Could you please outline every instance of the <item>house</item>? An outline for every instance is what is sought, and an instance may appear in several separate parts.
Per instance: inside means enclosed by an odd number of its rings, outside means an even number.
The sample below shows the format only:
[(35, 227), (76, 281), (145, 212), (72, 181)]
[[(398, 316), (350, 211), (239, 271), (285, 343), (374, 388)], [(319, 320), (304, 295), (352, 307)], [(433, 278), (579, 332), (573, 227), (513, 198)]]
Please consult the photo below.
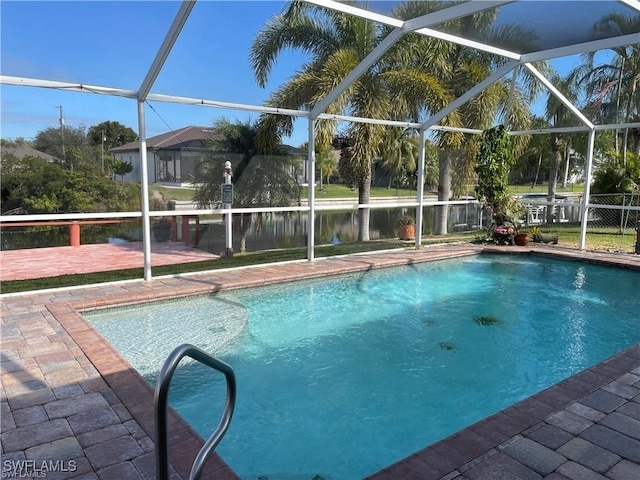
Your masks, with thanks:
[[(147, 138), (147, 163), (149, 183), (156, 183), (172, 185), (189, 185), (193, 182), (197, 163), (202, 153), (206, 150), (208, 141), (220, 135), (213, 127), (190, 126), (153, 137)], [(122, 160), (134, 166), (132, 172), (124, 176), (124, 180), (137, 182), (141, 182), (140, 141), (135, 141), (109, 150), (117, 160)], [(287, 145), (283, 145), (284, 149), (289, 153), (300, 157), (300, 166), (290, 173), (300, 180), (306, 183), (306, 151)]]
[(6, 158), (11, 155), (18, 159), (22, 159), (29, 156), (42, 159), (50, 163), (60, 163), (60, 161), (55, 157), (51, 155), (33, 148), (22, 142), (7, 142), (3, 141), (0, 150), (0, 158)]

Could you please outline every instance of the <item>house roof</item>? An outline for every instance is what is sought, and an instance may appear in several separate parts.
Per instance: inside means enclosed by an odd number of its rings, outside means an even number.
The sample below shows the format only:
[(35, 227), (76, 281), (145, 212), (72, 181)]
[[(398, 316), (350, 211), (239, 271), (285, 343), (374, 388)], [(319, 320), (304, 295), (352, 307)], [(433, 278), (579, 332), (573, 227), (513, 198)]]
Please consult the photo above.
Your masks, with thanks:
[(18, 158), (22, 159), (28, 156), (40, 158), (48, 162), (54, 162), (58, 160), (57, 158), (49, 154), (42, 152), (31, 147), (25, 144), (12, 144), (8, 145), (3, 143), (1, 147), (2, 158), (6, 155), (13, 155)]
[[(210, 127), (196, 126), (188, 126), (177, 130), (172, 131), (156, 136), (147, 138), (146, 142), (148, 149), (165, 149), (189, 143), (195, 141), (206, 141), (212, 139), (216, 134), (216, 130)], [(118, 152), (139, 150), (140, 146), (140, 141), (135, 141), (111, 149), (110, 152)]]
[[(148, 149), (167, 149), (189, 143), (195, 141), (201, 141), (205, 142), (217, 136), (221, 138), (221, 134), (217, 133), (214, 127), (190, 126), (146, 139)], [(137, 151), (140, 147), (140, 141), (135, 141), (110, 149), (111, 152)], [(292, 146), (283, 144), (282, 147), (288, 154), (295, 155), (306, 155), (308, 150)]]

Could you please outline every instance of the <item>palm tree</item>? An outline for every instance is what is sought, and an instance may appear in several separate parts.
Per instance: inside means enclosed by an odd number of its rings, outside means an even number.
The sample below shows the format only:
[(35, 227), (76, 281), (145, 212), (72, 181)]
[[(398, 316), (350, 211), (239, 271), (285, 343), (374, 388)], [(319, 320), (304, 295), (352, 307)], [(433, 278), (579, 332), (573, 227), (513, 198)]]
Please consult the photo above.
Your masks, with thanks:
[[(529, 178), (534, 177), (531, 187), (533, 189), (538, 183), (542, 168), (543, 160), (550, 158), (551, 154), (551, 144), (546, 135), (541, 134), (539, 135), (532, 135), (521, 156), (518, 160), (518, 164), (516, 170), (520, 172), (523, 178)], [(541, 117), (535, 116), (532, 122), (532, 128), (537, 129), (545, 129), (551, 126), (547, 120)], [(533, 173), (535, 170), (535, 176)]]
[[(570, 142), (567, 142), (563, 134), (558, 132), (553, 132), (550, 136), (550, 142), (552, 153), (549, 170), (549, 175), (547, 201), (554, 202), (556, 193), (559, 167), (564, 157), (569, 158)], [(549, 94), (546, 105), (546, 115), (553, 127), (560, 127), (569, 126), (575, 117), (571, 113), (568, 108), (553, 95)], [(575, 104), (578, 98), (577, 85), (573, 80), (573, 76), (569, 74), (566, 78), (561, 78), (556, 74), (550, 75), (550, 80), (567, 99)], [(552, 224), (553, 220), (554, 208), (547, 208), (547, 222)]]
[[(492, 55), (440, 40), (414, 34), (406, 36), (404, 48), (414, 55), (406, 60), (412, 62), (421, 68), (436, 72), (438, 84), (457, 99), (491, 74), (494, 69), (504, 64), (505, 60)], [(530, 76), (520, 75), (515, 90), (511, 90), (511, 79), (504, 79), (494, 83), (459, 108), (455, 113), (464, 120), (465, 126), (484, 130), (494, 125), (498, 118), (506, 124), (518, 129), (528, 129), (530, 125), (530, 101), (538, 94), (539, 86)], [(478, 137), (452, 132), (439, 132), (435, 137), (439, 150), (439, 175), (438, 200), (447, 201), (462, 192), (466, 185), (472, 182), (474, 169), (473, 160), (478, 152)], [(492, 27), (497, 14), (496, 8), (448, 22), (444, 28), (448, 33), (459, 34), (471, 31), (476, 32), (482, 41), (495, 45), (509, 44), (514, 50), (527, 51), (536, 40), (529, 31), (517, 26)], [(443, 8), (443, 2), (409, 2), (399, 7), (396, 13), (398, 17), (404, 19), (413, 18)], [(445, 205), (437, 208), (436, 234), (447, 234), (448, 207)], [(518, 136), (514, 141), (518, 153), (528, 139)], [(546, 63), (539, 66), (541, 71), (546, 71)], [(450, 114), (448, 121), (453, 125), (455, 121)]]
[(415, 130), (409, 128), (387, 127), (387, 133), (381, 149), (381, 156), (383, 161), (383, 165), (389, 169), (392, 173), (389, 177), (388, 189), (390, 189), (393, 181), (403, 176), (411, 175), (416, 172), (419, 143)]
[[(596, 112), (598, 120), (604, 120), (616, 122), (631, 122), (640, 121), (640, 43), (612, 48), (609, 62), (596, 66), (594, 63), (597, 52), (591, 52), (583, 55), (583, 65), (572, 73), (581, 85), (585, 85), (589, 99), (590, 110)], [(593, 28), (593, 36), (598, 39), (600, 35), (608, 36), (612, 33), (617, 34), (631, 34), (640, 31), (640, 16), (626, 16), (619, 14), (613, 14), (603, 17)], [(631, 147), (636, 154), (640, 154), (640, 130), (633, 128)], [(625, 129), (622, 145), (622, 153), (623, 165), (626, 164), (626, 154), (628, 147), (629, 129)], [(616, 153), (620, 152), (616, 134)]]
[[(285, 108), (311, 108), (329, 93), (382, 41), (389, 31), (365, 19), (330, 10), (304, 2), (293, 0), (286, 5), (282, 14), (274, 16), (258, 34), (252, 45), (250, 59), (258, 84), (264, 87), (274, 64), (280, 53), (287, 49), (297, 49), (309, 54), (310, 58), (296, 75), (290, 78), (273, 93), (267, 102), (269, 106)], [(404, 118), (426, 106), (437, 109), (443, 108), (450, 98), (433, 74), (412, 65), (403, 65), (385, 58), (395, 58), (388, 51), (384, 58), (370, 68), (347, 88), (327, 109), (327, 113), (340, 114), (370, 118)], [(366, 123), (356, 123), (349, 126), (346, 132), (350, 146), (341, 153), (347, 160), (359, 193), (359, 204), (369, 204), (370, 197), (372, 160), (379, 156), (383, 145), (385, 130), (383, 126)], [(265, 131), (276, 132), (276, 137), (291, 133), (293, 125), (291, 117), (263, 115), (260, 120)], [(317, 121), (316, 126), (317, 144), (320, 150), (330, 144), (336, 129), (335, 122)], [(369, 209), (363, 207), (359, 212), (359, 241), (369, 240)]]
[[(338, 162), (335, 156), (334, 157), (332, 146), (324, 146), (320, 148), (316, 148), (316, 154), (315, 161), (317, 173), (319, 174), (319, 189), (323, 190), (323, 178), (325, 178), (328, 186), (330, 177), (338, 170)], [(307, 151), (308, 147), (308, 144), (307, 141), (299, 147)]]
[[(290, 206), (294, 200), (299, 199), (299, 187), (294, 175), (296, 163), (295, 157), (287, 154), (283, 149), (277, 146), (269, 151), (260, 146), (258, 126), (256, 122), (241, 122), (233, 123), (223, 117), (212, 124), (217, 134), (210, 140), (206, 151), (202, 156), (197, 166), (194, 181), (195, 190), (194, 199), (202, 208), (210, 208), (221, 200), (221, 191), (222, 175), (226, 161), (230, 161), (233, 167), (232, 182), (234, 186), (234, 207), (243, 207)], [(240, 252), (246, 251), (246, 238), (252, 223), (252, 215), (243, 213), (236, 217), (240, 231)], [(257, 228), (261, 228), (262, 216), (259, 212), (256, 216)]]

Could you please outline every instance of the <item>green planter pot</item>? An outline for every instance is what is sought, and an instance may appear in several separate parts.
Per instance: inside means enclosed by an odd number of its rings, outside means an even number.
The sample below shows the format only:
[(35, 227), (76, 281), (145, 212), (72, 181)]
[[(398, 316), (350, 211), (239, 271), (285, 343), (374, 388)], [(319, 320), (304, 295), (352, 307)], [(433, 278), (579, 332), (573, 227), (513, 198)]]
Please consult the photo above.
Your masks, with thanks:
[(558, 235), (554, 233), (542, 233), (534, 235), (534, 242), (537, 243), (548, 243), (557, 244), (558, 242)]

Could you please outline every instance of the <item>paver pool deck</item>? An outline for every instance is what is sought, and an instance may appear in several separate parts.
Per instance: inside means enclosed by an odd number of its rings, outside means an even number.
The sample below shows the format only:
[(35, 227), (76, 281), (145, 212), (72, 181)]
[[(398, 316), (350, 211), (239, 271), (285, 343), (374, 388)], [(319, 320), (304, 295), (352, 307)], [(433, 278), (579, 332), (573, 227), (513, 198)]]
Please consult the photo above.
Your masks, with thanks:
[[(483, 250), (556, 256), (616, 265), (640, 272), (640, 255), (587, 253), (550, 247), (522, 248), (516, 247), (494, 248), (460, 244), (272, 265), (258, 266), (142, 281), (133, 281), (52, 291), (1, 296), (1, 445), (3, 478), (25, 478), (28, 469), (47, 467), (46, 479), (155, 479), (153, 389), (82, 317), (82, 311), (260, 285), (475, 254)], [(581, 479), (639, 480), (640, 476), (640, 343), (615, 356), (436, 443), (368, 477), (375, 480), (406, 479), (436, 480)], [(188, 478), (192, 462), (204, 441), (174, 412), (170, 414), (170, 433), (172, 478)], [(239, 478), (223, 460), (214, 455), (209, 461), (203, 479)]]

